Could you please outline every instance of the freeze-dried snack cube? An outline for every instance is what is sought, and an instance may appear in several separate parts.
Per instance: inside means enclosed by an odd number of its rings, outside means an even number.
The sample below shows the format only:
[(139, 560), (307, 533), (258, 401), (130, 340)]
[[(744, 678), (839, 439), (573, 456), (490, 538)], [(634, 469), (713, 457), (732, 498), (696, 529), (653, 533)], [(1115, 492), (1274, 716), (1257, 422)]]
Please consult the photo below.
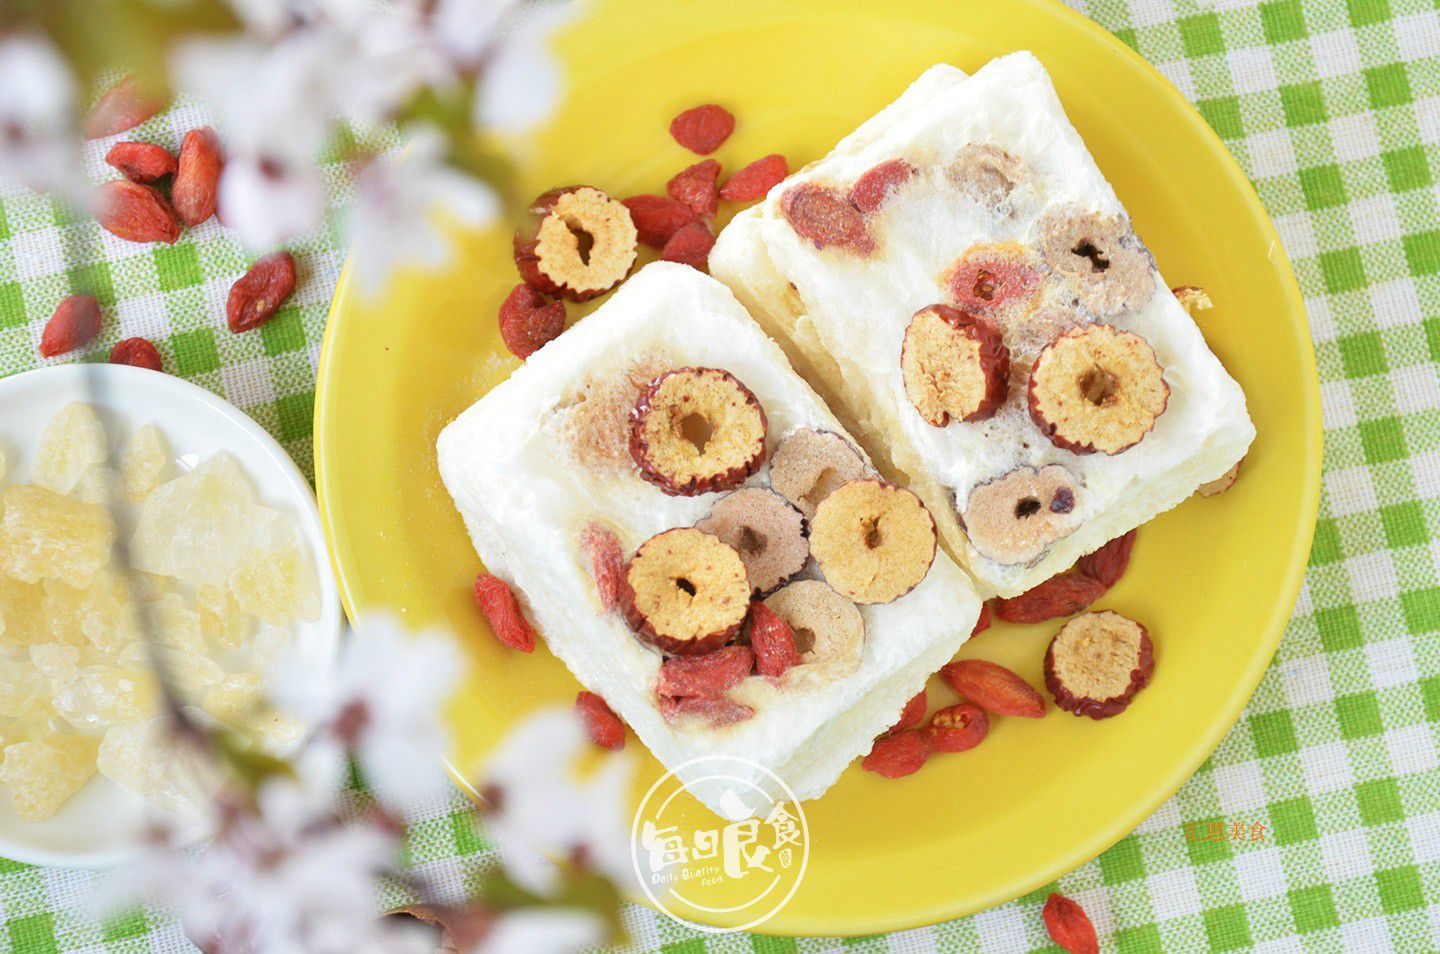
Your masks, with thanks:
[(146, 424), (136, 431), (122, 454), (120, 471), (122, 493), (125, 500), (137, 503), (143, 501), (163, 480), (171, 465), (172, 459), (168, 445), (161, 433), (153, 424)]
[(108, 455), (104, 429), (95, 410), (87, 404), (77, 402), (65, 406), (51, 418), (42, 435), (35, 462), (35, 480), (40, 486), (62, 493), (70, 493), (90, 466), (106, 461)]
[(230, 575), (229, 586), (239, 606), (244, 612), (258, 617), (266, 622), (279, 625), (296, 618), (308, 621), (318, 618), (319, 608), (318, 589), (310, 559), (296, 541), (287, 546), (274, 550), (252, 549)]
[(11, 801), (17, 815), (25, 821), (41, 821), (54, 815), (64, 803), (82, 787), (95, 772), (97, 743), (95, 739), (70, 735), (55, 735), (44, 740), (26, 741), (6, 746), (0, 770), (0, 778), (9, 788)]
[(32, 662), (0, 658), (0, 718), (22, 718), (43, 707), (49, 696), (49, 688), (44, 675)]
[(144, 571), (177, 577), (187, 582), (216, 584), (225, 580), (246, 540), (250, 538), (254, 495), (250, 485), (232, 456), (222, 451), (188, 472), (159, 486), (145, 499), (132, 544), (132, 565)]
[(251, 626), (251, 619), (240, 607), (228, 587), (203, 584), (197, 587), (197, 603), (201, 632), (208, 645), (221, 650), (232, 650), (240, 648), (248, 637)]
[(209, 688), (204, 697), (203, 710), (215, 719), (236, 730), (270, 745), (283, 745), (299, 737), (303, 727), (297, 719), (271, 705), (265, 695), (261, 677), (255, 673), (246, 673), (228, 677)]
[(190, 755), (190, 750), (181, 744), (167, 731), (165, 718), (159, 717), (145, 721), (115, 726), (107, 730), (99, 747), (97, 765), (100, 773), (123, 787), (171, 811), (183, 812), (196, 806), (209, 786), (202, 781), (197, 761)]
[(4, 510), (0, 526), (0, 571), (30, 584), (45, 579), (59, 579), (73, 586), (86, 586), (96, 572), (108, 562), (115, 535), (114, 523), (107, 509), (38, 486), (16, 485), (5, 489), (0, 495)]
[(88, 467), (71, 492), (73, 496), (85, 502), (111, 508), (120, 498), (121, 479), (119, 472), (106, 464), (95, 464)]
[(60, 716), (81, 732), (96, 734), (111, 726), (148, 718), (156, 712), (158, 703), (158, 688), (153, 675), (148, 671), (103, 665), (85, 666), (54, 694), (53, 704)]
[(39, 583), (26, 583), (5, 574), (0, 567), (0, 648), (11, 650), (21, 650), (31, 645), (52, 641), (45, 612), (44, 590)]

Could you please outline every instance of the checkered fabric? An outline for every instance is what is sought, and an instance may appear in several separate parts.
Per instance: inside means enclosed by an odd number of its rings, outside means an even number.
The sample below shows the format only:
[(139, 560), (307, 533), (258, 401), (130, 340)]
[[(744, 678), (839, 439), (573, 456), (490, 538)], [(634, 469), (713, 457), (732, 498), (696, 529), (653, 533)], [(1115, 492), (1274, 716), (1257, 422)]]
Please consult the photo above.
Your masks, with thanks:
[[(1245, 168), (1277, 223), (1304, 292), (1318, 355), (1326, 435), (1322, 512), (1303, 589), (1278, 654), (1242, 718), (1194, 778), (1135, 832), (1052, 887), (981, 914), (921, 930), (845, 941), (702, 935), (636, 906), (625, 913), (636, 947), (673, 954), (710, 952), (1039, 950), (1049, 946), (1038, 912), (1052, 888), (1080, 900), (1098, 926), (1103, 949), (1127, 952), (1211, 950), (1440, 951), (1440, 339), (1440, 17), (1432, 0), (1216, 0), (1081, 0), (1075, 4), (1154, 64), (1194, 103)], [(196, 381), (257, 416), (309, 471), (314, 376), (323, 319), (342, 253), (332, 235), (316, 236), (298, 245), (303, 281), (290, 305), (258, 334), (231, 335), (221, 317), (226, 291), (246, 262), (240, 247), (214, 222), (167, 248), (127, 245), (32, 195), (0, 196), (0, 375), (37, 367), (40, 330), (58, 299), (78, 288), (94, 289), (106, 307), (105, 345), (131, 334), (155, 339), (170, 371)], [(26, 952), (190, 949), (174, 926), (154, 911), (99, 925), (85, 911), (89, 876), (0, 861), (0, 948)], [(410, 855), (420, 869), (453, 890), (494, 859), (488, 843), (470, 825), (458, 798), (419, 810), (409, 832)], [(179, 113), (152, 119), (136, 135), (173, 147), (195, 118)], [(335, 190), (346, 187), (339, 166), (331, 169)]]

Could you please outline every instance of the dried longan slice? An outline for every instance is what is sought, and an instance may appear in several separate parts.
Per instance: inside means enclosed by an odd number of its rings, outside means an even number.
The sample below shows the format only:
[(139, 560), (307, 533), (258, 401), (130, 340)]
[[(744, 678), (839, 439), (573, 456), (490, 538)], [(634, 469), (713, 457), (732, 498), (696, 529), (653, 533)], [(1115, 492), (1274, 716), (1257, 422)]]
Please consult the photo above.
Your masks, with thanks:
[(714, 536), (696, 528), (677, 528), (657, 534), (641, 545), (625, 569), (621, 591), (621, 607), (625, 617), (640, 638), (669, 654), (698, 655), (721, 647), (737, 633), (748, 611), (751, 589), (745, 566), (736, 550)]
[(516, 232), (513, 242), (515, 263), (523, 279), (539, 292), (585, 302), (611, 289), (627, 276), (636, 259), (638, 234), (628, 208), (602, 191), (588, 186), (572, 186), (544, 193), (531, 204), (529, 226)]
[(650, 384), (637, 398), (632, 416), (630, 451), (642, 477), (668, 494), (687, 496), (730, 489), (739, 485), (760, 468), (764, 461), (767, 425), (766, 414), (752, 391), (730, 373), (721, 369), (687, 367), (666, 372)]
[(1143, 307), (1155, 295), (1156, 275), (1152, 258), (1131, 229), (1127, 221), (1117, 216), (1085, 210), (1075, 205), (1067, 204), (1053, 207), (1042, 216), (1038, 225), (1038, 245), (1046, 263), (1072, 284), (1080, 301), (1095, 314), (1104, 317)]
[(827, 496), (817, 509), (812, 523), (811, 550), (828, 584), (839, 593), (860, 604), (888, 603), (906, 594), (924, 579), (935, 557), (936, 533), (934, 521), (924, 504), (910, 491), (872, 478), (849, 482)]
[(984, 557), (1002, 565), (1027, 563), (1039, 556), (1056, 540), (1068, 535), (1076, 526), (1079, 488), (1074, 476), (1064, 466), (1053, 464), (1041, 468), (1021, 467), (974, 488), (969, 496), (960, 519), (972, 546)]
[(1200, 485), (1195, 492), (1200, 496), (1205, 497), (1212, 497), (1223, 493), (1231, 488), (1237, 481), (1244, 458), (1236, 462), (1232, 467), (1219, 477)]
[(1154, 668), (1153, 645), (1145, 626), (1111, 610), (1084, 614), (1069, 621), (1051, 641), (1044, 660), (1044, 673), (1046, 685), (1059, 707), (1074, 714), (1099, 719), (1111, 717), (1125, 710), (1138, 692), (1149, 684)]
[(1037, 426), (1055, 446), (1081, 454), (1099, 451), (1112, 456), (1141, 442), (1167, 407), (1170, 390), (1157, 357), (1149, 343), (1141, 336), (1106, 325), (1089, 325), (1064, 333), (1042, 349), (1031, 370), (1028, 394), (1029, 414)]
[(798, 580), (787, 585), (764, 600), (764, 605), (791, 626), (802, 666), (812, 667), (828, 676), (842, 677), (858, 669), (863, 657), (865, 630), (864, 618), (854, 603), (838, 593), (826, 583), (818, 580)]
[(869, 467), (860, 453), (845, 437), (833, 432), (804, 428), (797, 431), (780, 444), (773, 455), (770, 471), (771, 487), (794, 503), (806, 518), (813, 518), (816, 508), (827, 496), (841, 485), (866, 476)]
[(997, 327), (985, 319), (947, 305), (936, 304), (917, 311), (906, 328), (901, 350), (902, 379), (908, 399), (927, 423), (943, 428), (953, 421), (973, 422), (993, 416), (1006, 400), (1010, 370), (1010, 354)]
[(954, 159), (945, 169), (946, 177), (952, 184), (983, 206), (995, 211), (1002, 209), (1015, 187), (1028, 175), (1028, 170), (1018, 157), (993, 145), (973, 142), (961, 148)]
[(696, 523), (697, 528), (714, 535), (737, 551), (745, 567), (756, 598), (772, 592), (803, 569), (809, 557), (808, 528), (805, 519), (796, 506), (774, 491), (756, 487), (744, 487), (722, 498), (707, 517)]

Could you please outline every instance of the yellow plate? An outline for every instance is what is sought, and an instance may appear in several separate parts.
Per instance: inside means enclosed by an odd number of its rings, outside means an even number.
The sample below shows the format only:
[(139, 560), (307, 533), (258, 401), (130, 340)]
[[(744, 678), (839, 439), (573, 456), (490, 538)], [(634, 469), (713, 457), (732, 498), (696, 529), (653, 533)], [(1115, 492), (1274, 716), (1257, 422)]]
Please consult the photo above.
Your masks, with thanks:
[[(1217, 307), (1199, 318), (1207, 339), (1245, 388), (1260, 435), (1237, 486), (1222, 497), (1192, 500), (1143, 528), (1128, 576), (1101, 604), (1145, 620), (1158, 645), (1155, 681), (1123, 716), (1099, 723), (1052, 710), (1044, 720), (999, 719), (986, 743), (969, 754), (939, 758), (910, 779), (890, 782), (851, 767), (828, 795), (807, 805), (812, 852), (804, 883), (766, 932), (835, 935), (895, 930), (978, 911), (1034, 889), (1094, 856), (1133, 828), (1192, 774), (1237, 717), (1272, 656), (1298, 590), (1317, 510), (1321, 441), (1316, 373), (1304, 311), (1276, 233), (1243, 174), (1200, 117), (1156, 71), (1090, 21), (1051, 2), (747, 0), (661, 3), (603, 1), (556, 42), (569, 70), (570, 92), (522, 168), (520, 186), (531, 195), (558, 184), (590, 183), (618, 195), (663, 191), (665, 179), (694, 160), (666, 135), (670, 117), (692, 104), (721, 101), (738, 115), (738, 132), (716, 155), (728, 170), (769, 152), (784, 152), (794, 168), (819, 156), (933, 62), (947, 61), (970, 71), (1012, 49), (1032, 49), (1050, 70), (1065, 106), (1172, 282), (1206, 286)], [(500, 344), (494, 315), (515, 277), (505, 230), (467, 238), (452, 268), (437, 274), (403, 276), (376, 302), (343, 280), (333, 305), (320, 368), (315, 439), (320, 497), (347, 608), (389, 605), (415, 624), (438, 623), (461, 634), (470, 659), (467, 683), (452, 711), (459, 766), (473, 766), (521, 714), (541, 704), (572, 702), (578, 684), (543, 648), (529, 657), (498, 650), (472, 604), (468, 584), (480, 566), (438, 477), (432, 445), (440, 428), (518, 365)], [(964, 650), (1012, 667), (1036, 684), (1051, 625), (993, 628)], [(646, 786), (660, 770), (647, 754), (640, 773)]]

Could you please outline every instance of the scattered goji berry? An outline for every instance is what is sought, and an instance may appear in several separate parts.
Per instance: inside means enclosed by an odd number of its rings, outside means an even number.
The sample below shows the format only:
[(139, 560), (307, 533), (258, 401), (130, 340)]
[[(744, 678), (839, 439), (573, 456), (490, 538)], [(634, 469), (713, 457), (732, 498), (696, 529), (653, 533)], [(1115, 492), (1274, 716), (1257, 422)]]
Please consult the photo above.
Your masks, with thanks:
[(474, 596), (478, 606), (490, 625), (497, 640), (507, 647), (527, 653), (533, 652), (535, 644), (535, 632), (522, 613), (518, 600), (509, 586), (502, 580), (488, 573), (480, 573), (474, 582)]
[(709, 653), (693, 656), (676, 656), (668, 659), (661, 665), (656, 686), (657, 695), (673, 697), (694, 696), (717, 696), (738, 684), (751, 673), (755, 663), (755, 655), (749, 646), (730, 645)]
[(72, 351), (88, 343), (99, 333), (101, 326), (101, 314), (98, 301), (93, 295), (71, 295), (60, 302), (43, 330), (39, 348), (41, 356), (52, 357)]
[(1078, 903), (1067, 897), (1052, 892), (1043, 907), (1042, 916), (1047, 932), (1056, 944), (1071, 954), (1098, 954), (1099, 948), (1097, 932), (1089, 917)]
[(738, 703), (724, 696), (687, 696), (677, 697), (661, 696), (657, 698), (658, 707), (666, 721), (672, 721), (681, 715), (692, 714), (700, 716), (713, 726), (728, 726), (746, 720), (754, 715), (754, 709), (750, 706)]
[(975, 636), (989, 628), (992, 624), (992, 612), (989, 601), (982, 603), (977, 620), (972, 630), (971, 637)]
[(1085, 574), (1066, 572), (1051, 578), (1015, 597), (996, 599), (994, 614), (1002, 621), (1017, 623), (1035, 623), (1080, 612), (1104, 595), (1109, 586)]
[(96, 214), (97, 222), (108, 231), (120, 238), (135, 242), (162, 242), (173, 244), (181, 235), (181, 227), (169, 203), (160, 192), (151, 187), (126, 180), (113, 180), (100, 184)]
[(111, 349), (110, 362), (114, 364), (124, 364), (156, 371), (162, 371), (162, 358), (156, 346), (147, 339), (140, 337), (132, 337), (119, 342)]
[(719, 190), (719, 197), (727, 201), (754, 201), (762, 198), (776, 185), (785, 179), (788, 174), (788, 165), (784, 155), (771, 154), (754, 161), (732, 174)]
[(844, 194), (835, 189), (812, 183), (805, 182), (788, 188), (781, 199), (781, 212), (798, 235), (811, 242), (818, 249), (830, 247), (842, 247), (867, 256), (875, 247), (863, 215)]
[(715, 237), (702, 222), (694, 222), (681, 227), (665, 244), (661, 252), (661, 259), (688, 265), (703, 272), (708, 270), (708, 256), (715, 243)]
[(879, 163), (862, 174), (850, 188), (850, 202), (863, 213), (873, 213), (905, 182), (915, 174), (915, 167), (904, 159), (896, 158)]
[(272, 318), (293, 291), (296, 283), (296, 267), (294, 257), (289, 252), (278, 252), (261, 258), (231, 287), (227, 303), (227, 321), (232, 332), (239, 333), (259, 327)]
[(581, 532), (581, 544), (604, 611), (608, 612), (619, 607), (623, 580), (624, 558), (622, 545), (614, 531), (595, 523), (590, 523)]
[(750, 627), (750, 645), (756, 657), (756, 669), (760, 675), (775, 678), (783, 676), (788, 669), (800, 663), (801, 657), (791, 625), (762, 602), (756, 602), (752, 604)]
[(589, 691), (581, 691), (577, 696), (574, 709), (584, 724), (588, 737), (598, 746), (613, 751), (623, 749), (625, 742), (625, 724), (613, 711), (602, 697)]
[(499, 329), (507, 348), (518, 357), (525, 359), (562, 333), (565, 327), (566, 311), (563, 301), (547, 301), (537, 290), (522, 282), (513, 288), (501, 305), (499, 311)]
[(175, 173), (177, 166), (175, 157), (167, 150), (156, 144), (140, 142), (119, 142), (112, 146), (105, 158), (105, 162), (118, 170), (129, 180), (140, 183), (150, 183), (166, 175)]
[(932, 751), (930, 741), (926, 734), (914, 729), (883, 736), (876, 740), (869, 754), (861, 760), (862, 770), (873, 772), (887, 778), (900, 778), (914, 773), (922, 767)]
[(189, 131), (184, 137), (171, 190), (171, 202), (180, 220), (189, 226), (196, 226), (207, 220), (215, 213), (222, 162), (219, 140), (213, 130), (207, 126)]
[(988, 733), (989, 721), (984, 710), (972, 703), (962, 703), (941, 709), (934, 714), (926, 730), (935, 751), (953, 753), (966, 751), (978, 745)]
[(720, 163), (713, 159), (707, 159), (690, 166), (675, 175), (667, 182), (667, 191), (671, 197), (686, 204), (695, 214), (704, 217), (714, 216), (718, 208), (718, 196), (717, 183), (721, 168)]
[(928, 704), (927, 693), (923, 688), (919, 693), (910, 699), (902, 711), (897, 722), (887, 730), (888, 734), (913, 728), (919, 725), (924, 719)]
[(718, 105), (708, 104), (688, 109), (676, 116), (670, 124), (670, 134), (681, 146), (700, 155), (708, 155), (720, 147), (735, 130), (735, 118), (729, 111)]
[(147, 120), (164, 108), (165, 101), (144, 88), (134, 76), (127, 76), (118, 82), (102, 96), (85, 120), (83, 132), (86, 139), (96, 139), (120, 134)]
[(990, 713), (1028, 718), (1042, 718), (1045, 713), (1045, 702), (1040, 693), (1009, 669), (985, 660), (969, 659), (949, 663), (940, 670), (941, 677), (961, 696)]
[(630, 212), (641, 243), (659, 249), (683, 226), (697, 221), (697, 216), (689, 206), (671, 197), (645, 194), (634, 196), (621, 201)]
[(1108, 588), (1112, 587), (1120, 580), (1128, 566), (1137, 531), (1133, 529), (1127, 533), (1111, 540), (1095, 551), (1079, 559), (1076, 569), (1082, 574), (1098, 581)]

